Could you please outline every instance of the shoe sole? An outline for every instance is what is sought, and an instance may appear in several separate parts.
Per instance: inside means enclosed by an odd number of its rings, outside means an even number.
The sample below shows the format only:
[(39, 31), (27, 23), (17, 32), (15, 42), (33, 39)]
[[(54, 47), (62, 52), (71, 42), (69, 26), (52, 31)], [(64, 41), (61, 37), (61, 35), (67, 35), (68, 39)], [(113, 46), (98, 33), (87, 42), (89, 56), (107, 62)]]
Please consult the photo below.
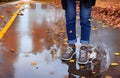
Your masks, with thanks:
[(74, 52), (69, 59), (61, 58), (63, 60), (67, 60), (67, 61), (72, 59), (75, 54), (75, 52)]
[(78, 60), (78, 64), (88, 64), (89, 60), (85, 61), (87, 62), (79, 62)]

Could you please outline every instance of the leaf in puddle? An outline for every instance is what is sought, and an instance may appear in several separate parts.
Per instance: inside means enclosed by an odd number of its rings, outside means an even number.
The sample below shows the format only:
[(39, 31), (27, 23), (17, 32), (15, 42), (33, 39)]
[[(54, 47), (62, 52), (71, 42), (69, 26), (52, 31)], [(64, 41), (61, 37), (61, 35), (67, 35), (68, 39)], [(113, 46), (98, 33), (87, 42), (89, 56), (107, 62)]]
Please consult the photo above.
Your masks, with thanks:
[(93, 71), (92, 74), (96, 74), (97, 73)]
[(99, 28), (96, 26), (92, 26), (92, 30), (97, 30)]
[(63, 43), (66, 45), (69, 43), (65, 42)]
[(80, 48), (80, 46), (78, 45), (76, 45), (76, 48)]
[(109, 27), (106, 25), (102, 25), (103, 28)]
[(34, 66), (38, 64), (34, 61), (32, 62), (31, 63), (32, 66)]
[(98, 23), (102, 24), (102, 21), (98, 21)]
[(81, 65), (80, 68), (83, 69), (86, 67)]
[(11, 52), (14, 52), (16, 50), (14, 49), (10, 49)]
[(87, 78), (85, 76), (81, 76), (81, 78)]
[(54, 73), (54, 71), (50, 71), (50, 74), (53, 75)]
[(112, 76), (107, 76), (104, 78), (112, 78)]
[(119, 64), (115, 62), (110, 64), (112, 65), (110, 66), (118, 66)]
[(74, 62), (76, 61), (72, 59), (68, 62)]
[(5, 17), (4, 16), (0, 16), (3, 20)]
[(119, 52), (115, 52), (114, 55), (116, 56), (120, 56), (120, 53)]
[(64, 41), (67, 41), (67, 38), (65, 38)]

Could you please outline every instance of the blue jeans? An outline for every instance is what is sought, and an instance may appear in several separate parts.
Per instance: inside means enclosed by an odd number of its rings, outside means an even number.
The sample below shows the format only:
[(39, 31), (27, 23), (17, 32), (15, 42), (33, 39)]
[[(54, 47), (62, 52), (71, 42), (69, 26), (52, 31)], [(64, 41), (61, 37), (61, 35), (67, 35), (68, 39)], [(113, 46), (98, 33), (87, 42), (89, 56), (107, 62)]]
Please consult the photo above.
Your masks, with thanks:
[[(68, 43), (71, 44), (75, 44), (77, 40), (76, 37), (76, 2), (75, 1), (77, 0), (68, 0), (67, 3), (67, 9), (65, 10), (66, 24), (66, 30), (68, 39)], [(90, 42), (90, 37), (91, 25), (89, 19), (91, 16), (91, 8), (89, 8), (85, 7), (84, 3), (82, 2), (80, 2), (80, 18), (81, 32), (81, 36), (80, 43), (85, 44), (89, 44)]]

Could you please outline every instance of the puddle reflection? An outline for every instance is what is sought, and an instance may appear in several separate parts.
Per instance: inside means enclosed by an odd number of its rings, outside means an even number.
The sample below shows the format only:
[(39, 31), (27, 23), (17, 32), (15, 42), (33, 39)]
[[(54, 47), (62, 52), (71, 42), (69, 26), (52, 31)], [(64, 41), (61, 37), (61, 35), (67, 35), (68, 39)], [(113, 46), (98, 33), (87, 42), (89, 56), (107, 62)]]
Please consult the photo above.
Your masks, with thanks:
[[(67, 43), (66, 35), (65, 30), (65, 25), (64, 12), (59, 9), (55, 9), (55, 8), (48, 5), (47, 7), (45, 4), (37, 3), (35, 9), (28, 9), (28, 8), (23, 11), (24, 16), (20, 16), (15, 20), (17, 20), (17, 24), (14, 25), (18, 27), (12, 27), (15, 28), (16, 33), (13, 32), (9, 33), (3, 41), (3, 44), (0, 43), (0, 78), (47, 78), (79, 78), (83, 76), (85, 76), (87, 78), (95, 78), (95, 75), (89, 70), (82, 70), (84, 69), (77, 70), (76, 68), (76, 64), (74, 61), (73, 63), (65, 61), (64, 62), (59, 59), (60, 55), (65, 52), (64, 49), (66, 49)], [(115, 32), (116, 31), (111, 32), (114, 34), (110, 34), (111, 31), (104, 30), (98, 30), (101, 31), (97, 33), (93, 31), (94, 34), (93, 34), (92, 38), (96, 39), (96, 35), (100, 34), (100, 39), (103, 38), (104, 42), (109, 43), (105, 45), (108, 46), (109, 44), (110, 48), (115, 49), (119, 51), (119, 47), (120, 43), (118, 43), (120, 40), (116, 37), (115, 36), (116, 34), (119, 38), (119, 31)], [(96, 71), (100, 71), (99, 70), (96, 66)], [(110, 46), (112, 45), (114, 45), (117, 44), (116, 46)], [(28, 7), (28, 5), (25, 5), (25, 7)], [(107, 37), (110, 40), (106, 40)], [(12, 49), (15, 51), (10, 51)], [(114, 36), (114, 38), (110, 38)], [(107, 58), (108, 60), (111, 58)], [(79, 38), (78, 42), (80, 40)], [(112, 51), (111, 54), (113, 54)], [(96, 77), (96, 78), (100, 78), (98, 77)], [(94, 39), (93, 42), (94, 44)]]
[[(33, 54), (35, 53), (23, 53), (19, 54), (17, 59), (14, 65), (15, 71), (15, 78), (34, 78), (32, 77), (39, 78), (57, 78), (55, 77), (60, 78), (64, 78), (64, 76), (66, 76), (68, 74), (67, 69), (68, 71), (68, 66), (64, 64), (61, 63), (61, 60), (57, 59), (53, 61), (49, 50), (45, 50), (39, 53)], [(34, 65), (32, 65), (32, 62), (37, 63)]]

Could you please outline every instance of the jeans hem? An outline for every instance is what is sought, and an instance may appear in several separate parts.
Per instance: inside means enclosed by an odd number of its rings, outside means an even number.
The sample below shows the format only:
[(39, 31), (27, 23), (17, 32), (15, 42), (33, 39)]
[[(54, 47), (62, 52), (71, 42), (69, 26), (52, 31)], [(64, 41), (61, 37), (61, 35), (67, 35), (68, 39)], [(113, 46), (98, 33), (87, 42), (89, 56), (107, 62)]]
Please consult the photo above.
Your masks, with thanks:
[(80, 39), (80, 43), (83, 44), (87, 44), (88, 46), (89, 42), (90, 41), (81, 40)]
[(77, 41), (77, 39), (73, 39), (75, 40), (68, 40), (68, 44), (75, 44)]

